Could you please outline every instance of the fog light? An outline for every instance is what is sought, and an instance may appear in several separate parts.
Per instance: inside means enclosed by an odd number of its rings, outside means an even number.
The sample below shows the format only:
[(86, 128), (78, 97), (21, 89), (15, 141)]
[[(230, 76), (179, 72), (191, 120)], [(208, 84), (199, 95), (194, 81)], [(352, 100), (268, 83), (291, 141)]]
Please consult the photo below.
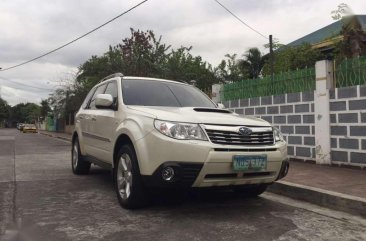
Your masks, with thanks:
[(175, 173), (173, 168), (168, 166), (169, 167), (164, 167), (162, 170), (162, 176), (163, 180), (168, 181), (172, 181), (173, 177), (174, 177)]

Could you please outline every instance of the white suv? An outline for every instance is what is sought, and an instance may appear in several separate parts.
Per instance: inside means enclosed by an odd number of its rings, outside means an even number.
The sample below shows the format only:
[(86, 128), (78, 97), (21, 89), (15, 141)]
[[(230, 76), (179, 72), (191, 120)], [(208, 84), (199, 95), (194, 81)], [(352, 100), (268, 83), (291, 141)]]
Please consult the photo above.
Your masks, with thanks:
[(224, 186), (256, 196), (265, 191), (267, 185), (285, 176), (289, 167), (287, 159), (287, 145), (279, 131), (263, 119), (241, 116), (228, 110), (218, 108), (209, 98), (198, 89), (188, 84), (173, 81), (140, 77), (127, 77), (117, 73), (105, 78), (90, 91), (76, 116), (76, 124), (72, 140), (72, 169), (75, 174), (88, 174), (91, 163), (112, 169), (118, 200), (124, 208), (137, 208), (147, 203), (148, 189), (161, 188), (210, 187)]

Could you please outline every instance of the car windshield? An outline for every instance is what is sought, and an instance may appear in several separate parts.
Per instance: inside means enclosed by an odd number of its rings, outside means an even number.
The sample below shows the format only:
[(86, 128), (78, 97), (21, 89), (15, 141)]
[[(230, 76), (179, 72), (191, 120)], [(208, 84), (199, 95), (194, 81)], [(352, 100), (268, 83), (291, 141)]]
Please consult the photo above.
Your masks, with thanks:
[(176, 83), (162, 81), (158, 81), (139, 79), (123, 79), (122, 84), (123, 100), (126, 105), (160, 106), (179, 107), (197, 107), (216, 108), (213, 102), (199, 90), (193, 86)]

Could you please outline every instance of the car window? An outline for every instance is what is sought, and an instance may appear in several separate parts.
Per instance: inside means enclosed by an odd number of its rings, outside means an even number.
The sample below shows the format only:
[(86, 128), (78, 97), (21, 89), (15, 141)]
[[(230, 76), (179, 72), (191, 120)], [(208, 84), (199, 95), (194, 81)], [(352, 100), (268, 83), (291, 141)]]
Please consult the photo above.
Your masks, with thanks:
[(110, 94), (113, 98), (113, 103), (114, 101), (113, 105), (116, 106), (117, 106), (118, 94), (117, 84), (116, 81), (111, 81), (113, 82), (109, 82), (106, 88), (105, 93), (106, 94)]
[(86, 109), (87, 108), (90, 101), (90, 99), (92, 96), (95, 90), (95, 88), (92, 88), (87, 95), (84, 101), (81, 106), (82, 106), (83, 109)]
[(93, 97), (92, 97), (89, 105), (89, 109), (96, 109), (95, 103), (96, 97), (99, 94), (103, 94), (106, 87), (106, 85), (104, 84), (98, 87), (97, 88), (93, 95)]
[(124, 104), (129, 105), (158, 106), (183, 107), (200, 107), (217, 108), (210, 99), (195, 87), (171, 82), (156, 81), (139, 79), (122, 79), (122, 88), (123, 98)]

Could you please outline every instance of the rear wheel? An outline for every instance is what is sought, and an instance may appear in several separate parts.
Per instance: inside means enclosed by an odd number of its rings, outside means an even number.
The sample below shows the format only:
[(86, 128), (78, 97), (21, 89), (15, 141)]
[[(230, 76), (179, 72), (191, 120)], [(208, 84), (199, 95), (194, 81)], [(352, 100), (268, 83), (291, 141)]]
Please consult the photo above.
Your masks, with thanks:
[(133, 209), (138, 208), (144, 206), (148, 203), (148, 197), (144, 189), (141, 177), (137, 159), (134, 149), (131, 145), (124, 145), (120, 150), (117, 157), (116, 164), (114, 168), (114, 179), (115, 187), (118, 199), (121, 206), (128, 209)]
[(266, 184), (257, 184), (259, 185), (243, 186), (238, 186), (234, 187), (234, 191), (237, 193), (241, 194), (248, 197), (256, 197), (260, 195), (264, 192), (266, 191), (268, 185)]
[(75, 138), (75, 139), (72, 146), (71, 159), (72, 170), (74, 174), (78, 174), (79, 175), (84, 174), (88, 174), (90, 169), (91, 163), (87, 161), (86, 162), (81, 154), (78, 138)]

